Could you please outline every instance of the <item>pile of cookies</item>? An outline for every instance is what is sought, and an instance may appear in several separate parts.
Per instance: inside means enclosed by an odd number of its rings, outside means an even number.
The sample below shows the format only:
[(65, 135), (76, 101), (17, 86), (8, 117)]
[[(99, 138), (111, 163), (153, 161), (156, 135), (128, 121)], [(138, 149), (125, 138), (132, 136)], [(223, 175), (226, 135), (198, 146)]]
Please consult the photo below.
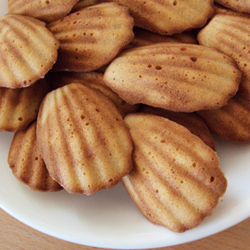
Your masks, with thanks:
[(216, 147), (212, 134), (232, 142), (250, 142), (250, 17), (250, 6), (247, 1), (179, 0), (140, 0), (136, 1), (124, 0), (102, 1), (94, 0), (45, 0), (9, 0), (9, 13), (0, 18), (0, 130), (15, 132), (9, 152), (8, 163), (16, 178), (33, 190), (44, 191), (57, 191), (63, 189), (70, 193), (81, 193), (90, 195), (102, 189), (112, 188), (121, 181), (142, 214), (153, 223), (161, 225), (175, 232), (183, 232), (199, 225), (206, 216), (211, 215), (227, 188), (227, 180), (220, 168)]

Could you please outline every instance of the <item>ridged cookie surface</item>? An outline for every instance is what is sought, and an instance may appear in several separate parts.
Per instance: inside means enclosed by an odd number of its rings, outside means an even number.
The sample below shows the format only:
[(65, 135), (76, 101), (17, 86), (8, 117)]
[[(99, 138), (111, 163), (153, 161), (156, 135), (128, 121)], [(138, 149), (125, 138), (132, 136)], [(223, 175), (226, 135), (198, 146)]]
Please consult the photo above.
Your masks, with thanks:
[(103, 74), (99, 72), (61, 72), (57, 73), (53, 73), (52, 76), (52, 84), (54, 88), (56, 88), (64, 86), (71, 83), (81, 83), (89, 87), (99, 90), (113, 102), (122, 116), (124, 116), (129, 113), (134, 112), (138, 109), (138, 105), (131, 105), (127, 103), (108, 87), (103, 81)]
[(250, 15), (250, 4), (249, 0), (216, 0), (214, 1), (222, 5), (227, 8), (234, 10), (238, 12), (242, 12), (249, 13)]
[(50, 174), (64, 189), (70, 193), (82, 193), (89, 195), (101, 189), (105, 189), (110, 188), (117, 184), (132, 168), (132, 163), (131, 154), (133, 147), (132, 141), (128, 130), (120, 114), (113, 103), (99, 91), (92, 89), (81, 84), (70, 84), (50, 92), (45, 98), (40, 108), (37, 123), (37, 134), (39, 149)]
[(14, 136), (10, 148), (8, 158), (8, 162), (11, 169), (15, 177), (21, 182), (26, 185), (31, 189), (37, 191), (58, 191), (62, 189), (60, 185), (51, 178), (48, 172), (43, 160), (37, 147), (36, 132), (36, 122), (33, 122), (26, 130), (18, 131)]
[(129, 47), (135, 47), (148, 45), (156, 43), (170, 42), (175, 43), (175, 42), (184, 43), (196, 44), (198, 43), (194, 34), (190, 32), (186, 32), (179, 34), (175, 34), (171, 36), (166, 36), (151, 32), (144, 29), (139, 28), (135, 27), (134, 32), (135, 36), (133, 40), (129, 45)]
[(215, 142), (205, 122), (195, 113), (174, 112), (162, 109), (150, 107), (148, 106), (144, 106), (140, 108), (140, 112), (161, 116), (173, 121), (187, 128), (192, 133), (200, 138), (205, 143), (214, 150), (215, 150)]
[(115, 58), (107, 68), (104, 75), (104, 82), (130, 104), (141, 103), (156, 107), (167, 109), (172, 111), (187, 112), (191, 112), (203, 109), (209, 109), (218, 108), (226, 104), (229, 98), (236, 94), (241, 78), (241, 73), (238, 69), (233, 59), (213, 49), (203, 46), (190, 44), (172, 43), (159, 43), (159, 44), (144, 46), (125, 51)]
[(175, 232), (183, 232), (199, 225), (206, 216), (211, 215), (218, 203), (218, 199), (224, 194), (227, 186), (227, 181), (219, 166), (219, 160), (216, 153), (201, 140), (184, 127), (165, 118), (147, 114), (131, 114), (125, 117), (125, 121), (129, 126), (135, 149), (133, 153), (134, 168), (128, 175), (123, 178), (123, 182), (128, 192), (143, 215), (152, 222), (163, 226)]
[(236, 61), (237, 65), (243, 74), (242, 79), (240, 86), (240, 92), (245, 98), (250, 99), (250, 55), (249, 51), (250, 45), (250, 19), (245, 17), (229, 15), (219, 14), (214, 17), (205, 28), (202, 29), (198, 34), (198, 40), (200, 44), (210, 47), (212, 47), (231, 57)]
[(49, 24), (48, 27), (60, 42), (58, 60), (54, 68), (55, 71), (62, 71), (66, 70), (71, 71), (78, 71), (85, 72), (95, 70), (109, 63), (125, 46), (131, 42), (134, 36), (133, 31), (133, 19), (129, 14), (127, 8), (114, 3), (104, 3), (84, 8), (77, 12), (71, 14), (64, 18)]
[(8, 5), (9, 13), (21, 14), (22, 15), (31, 16), (46, 22), (51, 22), (61, 18), (65, 16), (70, 12), (73, 7), (79, 0), (25, 0), (8, 0)]
[(239, 142), (250, 141), (250, 101), (241, 96), (237, 94), (237, 95), (230, 100), (228, 104), (219, 109), (215, 110), (204, 110), (197, 113), (204, 119), (210, 130), (214, 134), (226, 140), (230, 141)]
[[(176, 33), (180, 33), (187, 30), (202, 27), (206, 23), (208, 19), (213, 13), (213, 1), (211, 0), (165, 0), (166, 1), (158, 0), (135, 0), (112, 0), (112, 2), (116, 2), (125, 6), (129, 7), (130, 12), (133, 17), (135, 21), (135, 26), (141, 27), (150, 31), (164, 35), (171, 35)], [(110, 2), (110, 0), (101, 0), (105, 2)]]
[(30, 17), (13, 14), (7, 14), (0, 18), (0, 63), (0, 87), (17, 88), (30, 86), (41, 78), (43, 78), (52, 67), (57, 59), (57, 51), (59, 46), (59, 42), (49, 30), (45, 27), (45, 23), (34, 18)]
[(43, 99), (49, 90), (49, 83), (46, 78), (38, 81), (33, 85), (26, 88), (11, 89), (9, 88), (0, 88), (0, 131), (5, 131), (14, 132), (19, 130), (24, 129), (28, 126), (30, 122), (34, 121), (37, 117), (39, 107)]
[(237, 16), (241, 16), (245, 17), (250, 18), (250, 15), (246, 13), (238, 12), (235, 11), (231, 9), (228, 9), (220, 5), (216, 4), (214, 6), (214, 15), (221, 14), (233, 15)]

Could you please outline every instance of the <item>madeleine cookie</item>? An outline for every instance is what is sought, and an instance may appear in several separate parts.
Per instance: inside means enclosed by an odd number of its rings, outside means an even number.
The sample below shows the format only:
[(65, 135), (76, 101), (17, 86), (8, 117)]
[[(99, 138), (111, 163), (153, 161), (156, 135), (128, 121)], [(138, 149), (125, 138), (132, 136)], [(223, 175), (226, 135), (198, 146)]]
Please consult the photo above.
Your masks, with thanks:
[(104, 3), (84, 8), (77, 12), (71, 14), (64, 18), (49, 24), (48, 27), (60, 42), (58, 60), (54, 68), (55, 71), (78, 71), (85, 72), (95, 70), (109, 63), (125, 46), (131, 42), (134, 36), (133, 31), (133, 19), (129, 14), (127, 8), (114, 3)]
[(241, 1), (237, 0), (216, 0), (214, 1), (222, 5), (227, 8), (231, 9), (238, 12), (242, 12), (249, 13), (250, 15), (250, 4), (249, 0), (239, 0)]
[(48, 22), (46, 23), (51, 22), (61, 18), (65, 16), (70, 12), (73, 7), (79, 0), (45, 0), (8, 0), (8, 5), (9, 13), (19, 14), (34, 17), (43, 21)]
[(153, 223), (161, 225), (175, 232), (183, 232), (199, 225), (206, 216), (211, 215), (218, 203), (218, 199), (225, 193), (227, 185), (227, 181), (219, 166), (219, 160), (215, 151), (210, 148), (201, 140), (187, 129), (180, 125), (165, 118), (149, 114), (130, 114), (124, 118), (129, 127), (131, 135), (134, 142), (134, 150), (133, 154), (134, 168), (128, 175), (123, 178), (123, 183), (129, 194), (141, 212), (147, 219)]
[(250, 101), (246, 99), (239, 95), (237, 95), (231, 99), (228, 104), (219, 109), (215, 110), (209, 110), (199, 111), (198, 114), (204, 119), (210, 130), (214, 134), (224, 139), (229, 141), (240, 142), (250, 141)]
[(249, 51), (250, 45), (250, 40), (249, 36), (250, 32), (250, 19), (245, 17), (230, 15), (219, 14), (214, 17), (198, 34), (198, 40), (200, 44), (210, 47), (214, 48), (227, 55), (232, 57), (236, 62), (238, 67), (243, 73), (239, 91), (245, 98), (250, 99), (250, 55)]
[(190, 32), (186, 32), (179, 34), (175, 34), (171, 36), (165, 36), (155, 33), (139, 28), (135, 27), (134, 30), (135, 37), (128, 47), (135, 47), (148, 45), (156, 43), (170, 42), (171, 43), (184, 43), (197, 44), (196, 36), (192, 33)]
[(200, 138), (205, 143), (214, 150), (215, 150), (215, 142), (206, 124), (197, 114), (193, 113), (174, 112), (162, 109), (150, 107), (148, 106), (144, 106), (140, 108), (140, 112), (152, 114), (164, 117), (177, 123), (185, 127), (192, 133)]
[[(170, 35), (192, 29), (199, 28), (205, 25), (208, 19), (213, 13), (213, 0), (202, 0), (204, 1), (196, 0), (164, 0), (166, 1), (158, 0), (136, 0), (138, 1), (130, 0), (112, 0), (112, 2), (116, 2), (125, 6), (129, 7), (130, 12), (133, 17), (135, 21), (135, 26), (146, 29), (150, 31), (164, 35)], [(102, 2), (108, 2), (111, 0), (102, 0)]]
[(128, 130), (120, 114), (113, 103), (99, 91), (92, 89), (81, 84), (73, 83), (57, 89), (47, 94), (40, 108), (37, 123), (37, 134), (39, 149), (51, 176), (69, 193), (82, 193), (89, 195), (98, 191), (98, 190), (110, 188), (117, 184), (132, 168), (132, 160), (131, 155), (133, 147), (132, 141)]
[(237, 16), (241, 16), (245, 17), (250, 18), (250, 15), (245, 13), (239, 12), (237, 12), (231, 9), (228, 9), (220, 5), (216, 4), (214, 6), (214, 15), (221, 14), (233, 15)]
[(100, 2), (98, 1), (100, 0), (81, 0), (73, 7), (72, 12), (78, 11), (86, 7), (94, 5)]
[(49, 30), (45, 27), (45, 23), (31, 17), (24, 16), (13, 14), (7, 14), (7, 15), (0, 17), (0, 34), (1, 32), (0, 41), (0, 55), (1, 53), (0, 62), (0, 87), (15, 88), (26, 87), (32, 85), (41, 78), (43, 78), (53, 66), (57, 59), (57, 51), (59, 46), (59, 42)]
[(8, 162), (11, 169), (15, 177), (21, 182), (26, 185), (31, 189), (37, 191), (58, 191), (62, 189), (60, 185), (51, 178), (48, 172), (43, 160), (37, 147), (36, 132), (36, 122), (33, 122), (26, 130), (22, 130), (17, 132), (14, 136), (10, 148), (8, 158)]
[(237, 92), (239, 84), (241, 80), (241, 74), (232, 58), (225, 55), (213, 49), (203, 46), (190, 44), (172, 43), (161, 43), (135, 48), (125, 51), (115, 58), (107, 68), (104, 74), (104, 82), (127, 102), (131, 104), (141, 103), (173, 111), (186, 112), (191, 112), (204, 109), (211, 109), (218, 108), (226, 104), (228, 100)]
[(56, 88), (64, 86), (71, 83), (81, 83), (85, 85), (86, 86), (96, 89), (100, 91), (106, 96), (114, 103), (116, 107), (123, 117), (127, 114), (130, 113), (134, 112), (138, 109), (138, 105), (131, 105), (127, 103), (122, 99), (119, 96), (119, 95), (112, 91), (103, 81), (103, 74), (99, 72), (60, 72), (58, 73), (53, 73), (52, 76), (52, 83), (54, 88)]
[(41, 79), (33, 85), (26, 88), (13, 89), (5, 88), (0, 88), (0, 131), (6, 131), (13, 132), (24, 129), (33, 121), (37, 118), (39, 107), (43, 99), (49, 90), (49, 83), (47, 79)]

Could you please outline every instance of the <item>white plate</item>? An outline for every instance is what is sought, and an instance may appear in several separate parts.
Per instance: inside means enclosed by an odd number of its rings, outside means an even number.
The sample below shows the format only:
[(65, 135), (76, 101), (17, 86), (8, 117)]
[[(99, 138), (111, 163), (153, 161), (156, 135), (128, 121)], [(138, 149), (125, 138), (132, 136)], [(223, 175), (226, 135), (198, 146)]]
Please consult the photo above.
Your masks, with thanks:
[[(212, 216), (205, 219), (199, 227), (181, 234), (173, 233), (162, 227), (153, 225), (142, 216), (126, 192), (121, 184), (110, 190), (103, 190), (89, 197), (79, 194), (72, 195), (62, 191), (55, 193), (41, 193), (32, 191), (17, 181), (13, 175), (7, 163), (8, 150), (13, 134), (4, 132), (0, 132), (0, 157), (1, 161), (0, 184), (0, 207), (14, 217), (24, 223), (40, 231), (52, 236), (65, 240), (85, 245), (108, 248), (134, 249), (143, 248), (155, 248), (179, 244), (199, 239), (221, 231), (238, 223), (250, 216), (250, 144), (236, 144), (228, 143), (217, 140), (217, 149), (221, 162), (221, 167), (228, 180), (228, 188), (226, 193), (219, 203)], [(7, 12), (7, 0), (0, 0), (0, 4), (1, 8), (0, 13), (2, 15)]]

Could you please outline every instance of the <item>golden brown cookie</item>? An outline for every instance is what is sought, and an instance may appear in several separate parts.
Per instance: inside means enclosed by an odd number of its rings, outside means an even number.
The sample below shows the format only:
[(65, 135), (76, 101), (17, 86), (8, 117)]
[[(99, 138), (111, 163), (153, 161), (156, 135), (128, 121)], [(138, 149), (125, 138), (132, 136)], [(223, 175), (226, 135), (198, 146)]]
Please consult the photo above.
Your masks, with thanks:
[(77, 12), (71, 14), (64, 18), (49, 24), (48, 27), (60, 42), (58, 60), (54, 68), (55, 71), (76, 71), (85, 72), (95, 70), (109, 63), (125, 46), (131, 42), (134, 36), (133, 31), (133, 19), (129, 14), (127, 8), (114, 3), (104, 3), (84, 8)]
[(140, 108), (140, 112), (152, 114), (164, 117), (173, 121), (187, 128), (192, 133), (200, 138), (205, 143), (214, 150), (215, 150), (215, 142), (205, 122), (198, 115), (194, 113), (174, 112), (162, 109), (150, 107), (148, 106), (144, 106)]
[(43, 160), (37, 147), (36, 132), (36, 122), (33, 122), (29, 127), (23, 130), (16, 132), (11, 143), (8, 158), (8, 162), (11, 169), (15, 177), (21, 182), (26, 185), (31, 189), (37, 191), (58, 191), (62, 189), (60, 185), (51, 178), (48, 172)]
[(240, 92), (245, 98), (250, 99), (250, 55), (249, 51), (250, 45), (250, 41), (249, 37), (250, 31), (250, 19), (245, 17), (231, 15), (219, 14), (214, 17), (198, 34), (198, 40), (200, 44), (217, 49), (219, 51), (233, 58), (237, 64), (238, 68), (243, 72), (242, 81), (240, 85)]
[(59, 46), (59, 42), (49, 30), (45, 27), (45, 23), (31, 17), (24, 16), (13, 14), (7, 14), (4, 16), (0, 17), (0, 56), (0, 87), (15, 88), (26, 87), (32, 85), (41, 78), (43, 78), (53, 66), (57, 59), (57, 50)]
[(196, 35), (191, 32), (186, 32), (179, 34), (175, 34), (171, 36), (165, 36), (155, 33), (154, 33), (140, 28), (134, 27), (134, 32), (135, 36), (133, 40), (128, 46), (129, 47), (135, 47), (153, 44), (155, 43), (172, 42), (186, 43), (197, 44)]
[(226, 104), (229, 98), (236, 94), (241, 78), (241, 74), (232, 58), (225, 55), (213, 49), (203, 46), (190, 44), (172, 43), (158, 43), (156, 44), (135, 48), (125, 51), (115, 58), (107, 68), (104, 75), (104, 81), (111, 89), (117, 93), (127, 102), (131, 104), (141, 103), (173, 111), (186, 112), (191, 112), (204, 109), (211, 109), (218, 108)]
[(134, 142), (134, 150), (133, 154), (134, 166), (133, 170), (126, 176), (123, 179), (124, 186), (141, 212), (147, 219), (153, 223), (161, 225), (175, 232), (183, 232), (198, 226), (206, 216), (210, 216), (218, 203), (219, 198), (224, 194), (227, 186), (227, 181), (219, 166), (219, 160), (217, 154), (199, 138), (191, 133), (188, 129), (176, 123), (165, 118), (149, 114), (130, 114), (124, 118), (129, 127), (131, 135)]
[(234, 10), (234, 11), (248, 13), (250, 14), (250, 4), (249, 0), (216, 0), (214, 1), (222, 5), (227, 8)]
[(103, 81), (103, 74), (99, 72), (60, 72), (58, 73), (53, 73), (52, 76), (52, 84), (54, 88), (56, 88), (64, 86), (71, 83), (81, 83), (89, 87), (99, 90), (113, 102), (122, 116), (124, 116), (129, 113), (135, 112), (138, 108), (138, 105), (131, 105), (127, 103), (122, 99), (119, 96), (119, 95), (112, 91)]
[(131, 155), (133, 147), (132, 141), (128, 130), (120, 114), (113, 103), (99, 91), (92, 89), (81, 84), (73, 83), (57, 89), (47, 94), (40, 108), (37, 123), (37, 134), (39, 149), (51, 176), (69, 193), (83, 193), (87, 195), (93, 194), (99, 190), (111, 188), (119, 182), (132, 168), (132, 160)]
[(31, 86), (24, 88), (13, 89), (5, 88), (0, 88), (0, 131), (5, 131), (14, 132), (19, 130), (24, 129), (33, 121), (37, 118), (39, 107), (43, 99), (49, 90), (49, 83), (47, 79), (42, 79), (37, 82)]
[(241, 16), (245, 17), (250, 18), (250, 15), (245, 13), (239, 12), (237, 12), (231, 9), (228, 9), (220, 5), (216, 4), (214, 4), (214, 15), (221, 14), (233, 15), (237, 16)]
[(229, 141), (240, 142), (250, 141), (250, 101), (246, 99), (239, 95), (234, 96), (228, 103), (228, 104), (219, 109), (215, 110), (204, 110), (197, 113), (204, 119), (210, 130), (214, 134), (224, 139)]
[(78, 11), (86, 7), (94, 5), (100, 2), (98, 1), (100, 0), (81, 0), (73, 7), (72, 12)]
[[(129, 7), (130, 12), (133, 17), (135, 21), (135, 26), (146, 29), (150, 31), (164, 35), (170, 35), (192, 29), (199, 28), (205, 25), (208, 19), (213, 13), (213, 0), (166, 0), (165, 1), (159, 0), (116, 0), (112, 0), (112, 2), (116, 2), (125, 6)], [(110, 2), (110, 0), (102, 0), (102, 2)]]
[(9, 13), (19, 14), (34, 17), (48, 23), (59, 19), (65, 16), (70, 12), (73, 7), (79, 0), (25, 0), (8, 0), (8, 5)]

